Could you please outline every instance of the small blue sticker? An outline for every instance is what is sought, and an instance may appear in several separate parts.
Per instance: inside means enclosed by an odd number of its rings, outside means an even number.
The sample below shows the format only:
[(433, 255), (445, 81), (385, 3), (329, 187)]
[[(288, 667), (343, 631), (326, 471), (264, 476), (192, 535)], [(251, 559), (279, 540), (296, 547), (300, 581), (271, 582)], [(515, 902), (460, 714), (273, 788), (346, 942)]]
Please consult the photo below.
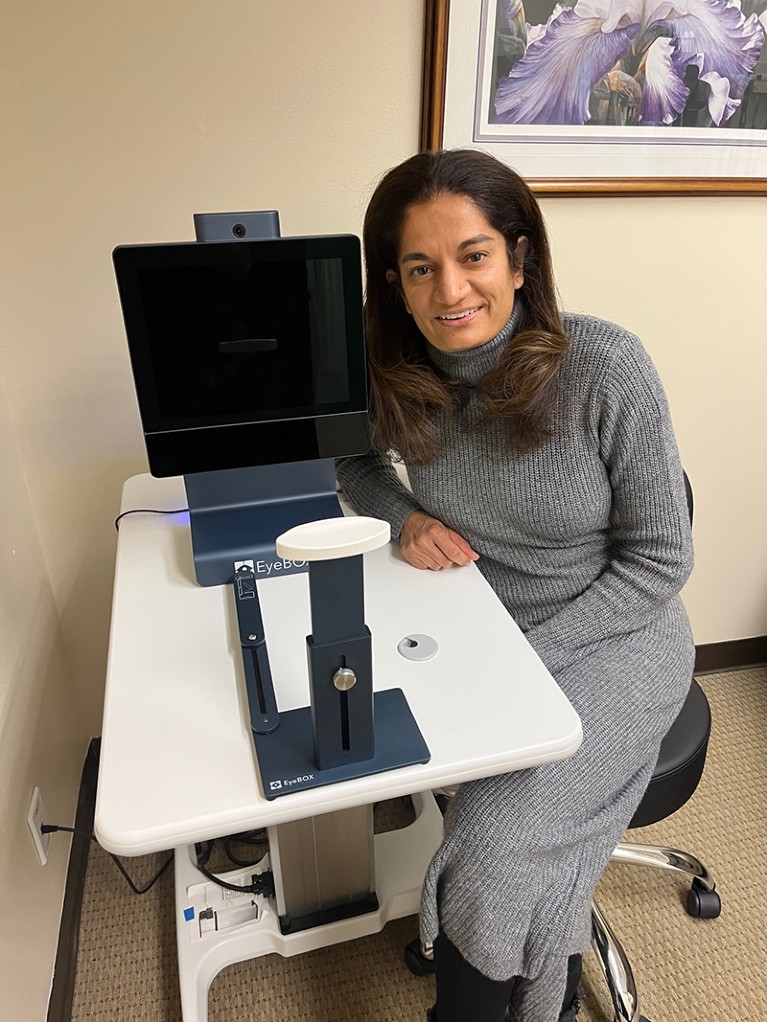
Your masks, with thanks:
[(185, 921), (188, 922), (192, 921), (194, 918), (195, 911), (193, 907), (188, 907), (190, 908), (185, 908), (183, 912)]

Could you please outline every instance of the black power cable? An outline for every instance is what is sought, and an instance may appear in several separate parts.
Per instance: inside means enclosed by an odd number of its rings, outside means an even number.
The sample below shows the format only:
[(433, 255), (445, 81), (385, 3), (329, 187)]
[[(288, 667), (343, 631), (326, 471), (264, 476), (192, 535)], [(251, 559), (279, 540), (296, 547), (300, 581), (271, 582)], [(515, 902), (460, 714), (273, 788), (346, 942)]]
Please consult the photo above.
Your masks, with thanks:
[[(244, 834), (232, 835), (223, 839), (225, 852), (230, 862), (237, 866), (244, 867), (255, 866), (263, 856), (263, 851), (256, 860), (243, 860), (232, 851), (232, 843), (243, 844), (264, 850), (268, 850), (268, 842), (264, 832), (254, 832), (253, 835), (249, 834)], [(255, 836), (256, 833), (262, 834), (263, 836)]]
[(207, 867), (214, 845), (214, 841), (207, 841), (195, 844), (196, 860), (196, 867), (208, 880), (223, 888), (240, 894), (249, 893), (270, 897), (274, 897), (274, 881), (273, 874), (269, 871), (251, 874), (251, 884), (239, 885), (231, 884), (214, 875)]
[(143, 888), (138, 888), (126, 870), (119, 858), (112, 853), (108, 853), (113, 860), (135, 894), (142, 895), (148, 892), (166, 871), (173, 861), (175, 853), (171, 852), (159, 871), (155, 875)]
[[(207, 879), (219, 886), (237, 893), (251, 893), (270, 897), (274, 897), (274, 885), (273, 874), (269, 871), (253, 874), (249, 885), (238, 886), (222, 880), (207, 869), (215, 841), (207, 841), (195, 845), (197, 868)], [(234, 841), (255, 846), (267, 846), (265, 831), (236, 834), (224, 839), (224, 845), (227, 856), (233, 864), (247, 868), (256, 865), (259, 860), (247, 862), (236, 857), (229, 846)], [(152, 879), (143, 887), (139, 888), (115, 854), (107, 852), (135, 894), (140, 895), (146, 894), (157, 882), (173, 862), (174, 856), (172, 852)], [(85, 831), (63, 826), (43, 824), (40, 829), (42, 834), (64, 832), (85, 837), (92, 841), (96, 841), (95, 835)]]
[(138, 513), (165, 514), (177, 514), (185, 512), (189, 510), (188, 506), (187, 508), (166, 510), (141, 508), (128, 510), (117, 516), (114, 523), (116, 530), (119, 531), (119, 521), (128, 515)]
[[(168, 858), (157, 873), (143, 888), (139, 888), (128, 873), (121, 861), (115, 854), (108, 852), (110, 856), (136, 895), (143, 895), (149, 891), (165, 872), (173, 861), (174, 855), (172, 851)], [(96, 841), (95, 835), (78, 829), (62, 826), (43, 824), (40, 829), (42, 834), (61, 832), (65, 832), (86, 837), (91, 841)]]

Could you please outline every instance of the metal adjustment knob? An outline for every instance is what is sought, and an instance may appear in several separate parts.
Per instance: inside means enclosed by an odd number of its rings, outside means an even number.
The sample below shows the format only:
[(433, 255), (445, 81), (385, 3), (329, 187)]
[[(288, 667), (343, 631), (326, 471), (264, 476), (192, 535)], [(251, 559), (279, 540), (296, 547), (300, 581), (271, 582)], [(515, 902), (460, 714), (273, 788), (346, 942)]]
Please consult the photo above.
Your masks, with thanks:
[(333, 674), (333, 685), (340, 691), (347, 691), (353, 687), (357, 681), (356, 675), (353, 670), (346, 668), (340, 668)]

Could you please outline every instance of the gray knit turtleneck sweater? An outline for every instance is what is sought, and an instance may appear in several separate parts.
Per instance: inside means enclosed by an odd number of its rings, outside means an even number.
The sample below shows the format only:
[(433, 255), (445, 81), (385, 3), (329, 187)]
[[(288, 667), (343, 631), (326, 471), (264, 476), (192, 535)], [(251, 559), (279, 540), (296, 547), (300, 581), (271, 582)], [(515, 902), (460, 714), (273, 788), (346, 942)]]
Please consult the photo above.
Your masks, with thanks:
[(690, 683), (695, 648), (678, 594), (692, 567), (691, 535), (681, 468), (664, 393), (654, 367), (637, 338), (614, 325), (582, 314), (563, 317), (571, 348), (561, 364), (551, 437), (529, 453), (511, 453), (501, 423), (486, 419), (472, 387), (492, 367), (517, 326), (519, 307), (503, 332), (484, 346), (455, 354), (429, 350), (434, 365), (469, 388), (469, 400), (452, 415), (439, 418), (440, 453), (428, 466), (407, 466), (412, 494), (400, 484), (388, 460), (376, 454), (340, 461), (337, 475), (344, 491), (359, 512), (389, 520), (396, 538), (409, 512), (421, 508), (456, 530), (481, 556), (476, 563), (581, 716), (585, 741), (569, 760), (464, 784), (452, 802), (445, 821), (445, 838), (426, 876), (421, 913), (422, 939), (432, 943), (440, 927), (471, 963), (490, 978), (524, 977), (515, 987), (514, 1017), (531, 1022), (555, 1022), (562, 1001), (566, 956), (589, 946), (591, 896), (598, 877), (631, 818), (652, 773), (661, 740), (681, 706)]

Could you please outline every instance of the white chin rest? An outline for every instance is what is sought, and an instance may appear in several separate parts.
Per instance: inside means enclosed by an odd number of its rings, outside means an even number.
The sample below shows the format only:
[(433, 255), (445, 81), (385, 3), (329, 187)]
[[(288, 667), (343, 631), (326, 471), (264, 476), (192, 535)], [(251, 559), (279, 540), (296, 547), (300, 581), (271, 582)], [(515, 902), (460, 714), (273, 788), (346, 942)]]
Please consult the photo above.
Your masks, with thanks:
[(297, 526), (280, 535), (275, 542), (278, 556), (292, 560), (315, 561), (335, 559), (363, 554), (383, 546), (390, 540), (391, 530), (389, 523), (375, 518), (360, 516), (318, 520)]

